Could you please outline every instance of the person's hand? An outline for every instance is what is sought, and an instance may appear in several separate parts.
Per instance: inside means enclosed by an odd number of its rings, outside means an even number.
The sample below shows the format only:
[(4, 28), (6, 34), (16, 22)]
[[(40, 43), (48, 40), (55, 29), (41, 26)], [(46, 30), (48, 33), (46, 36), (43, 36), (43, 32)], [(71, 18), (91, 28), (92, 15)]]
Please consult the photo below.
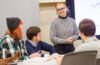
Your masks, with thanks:
[(54, 55), (49, 56), (49, 58), (55, 59), (62, 58), (62, 55), (58, 54), (54, 54)]
[(48, 57), (55, 59), (58, 57), (61, 57), (61, 55), (57, 53), (55, 53), (50, 56)]
[(16, 54), (13, 58), (15, 60), (16, 60), (20, 58), (21, 58), (21, 54), (18, 50)]
[(55, 59), (56, 59), (57, 64), (60, 65), (61, 65), (62, 60), (63, 56), (59, 54), (56, 54), (51, 56), (48, 58)]
[(40, 51), (39, 51), (35, 53), (32, 53), (30, 56), (30, 58), (37, 57), (41, 57)]
[(73, 38), (69, 37), (66, 41), (68, 43), (72, 43), (73, 42)]

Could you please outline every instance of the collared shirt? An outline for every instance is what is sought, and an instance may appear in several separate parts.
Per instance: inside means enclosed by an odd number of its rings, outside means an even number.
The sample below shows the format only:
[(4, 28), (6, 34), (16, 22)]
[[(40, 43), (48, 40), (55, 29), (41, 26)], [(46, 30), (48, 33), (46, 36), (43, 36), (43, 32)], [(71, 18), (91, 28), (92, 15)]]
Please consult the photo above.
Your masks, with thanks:
[(37, 44), (32, 42), (33, 41), (28, 40), (33, 46), (37, 47), (38, 42)]
[(95, 42), (99, 40), (94, 36), (92, 37), (91, 37), (84, 41), (84, 43), (93, 42), (91, 41)]

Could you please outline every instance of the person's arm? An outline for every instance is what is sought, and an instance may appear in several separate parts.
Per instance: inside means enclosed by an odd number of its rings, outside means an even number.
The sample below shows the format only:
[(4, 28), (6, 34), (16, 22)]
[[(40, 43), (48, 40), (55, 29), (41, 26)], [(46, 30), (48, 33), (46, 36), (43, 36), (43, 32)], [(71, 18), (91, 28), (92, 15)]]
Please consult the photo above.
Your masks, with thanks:
[(51, 25), (50, 32), (50, 38), (53, 43), (59, 44), (66, 43), (66, 39), (64, 39), (57, 37), (57, 32), (56, 25), (57, 25), (54, 21)]
[(1, 56), (2, 60), (4, 58), (14, 57), (15, 53), (15, 51), (13, 47), (13, 43), (14, 45), (13, 41), (14, 42), (11, 38), (7, 37), (5, 38), (4, 38), (1, 44), (2, 54), (1, 52)]
[(37, 57), (41, 57), (40, 51), (38, 51), (36, 52), (31, 54), (30, 57), (31, 58)]
[(53, 46), (45, 42), (41, 41), (39, 41), (38, 44), (40, 44), (41, 48), (41, 50), (47, 51), (51, 53), (49, 54), (53, 54), (56, 53), (56, 52)]
[(0, 62), (0, 65), (10, 65), (12, 64), (8, 64), (7, 62)]
[(64, 56), (57, 54), (53, 56), (49, 56), (49, 58), (57, 60), (56, 61), (57, 65), (61, 65), (62, 60)]
[(83, 43), (77, 47), (74, 52), (86, 51), (92, 50), (90, 49), (89, 48), (88, 43)]
[(22, 39), (21, 41), (22, 47), (24, 51), (23, 56), (22, 54), (22, 58), (27, 59), (29, 59), (30, 58), (27, 52), (25, 43)]
[(14, 57), (10, 57), (5, 59), (0, 59), (0, 62), (5, 62), (9, 63), (20, 58), (21, 56), (20, 52), (18, 51)]
[(12, 57), (11, 57), (4, 59), (0, 59), (0, 62), (5, 62), (9, 63), (13, 61), (15, 59)]
[(73, 40), (74, 41), (78, 39), (79, 34), (79, 30), (74, 20), (73, 23), (73, 27), (74, 33), (71, 37)]
[(18, 51), (14, 57), (10, 57), (5, 59), (0, 59), (0, 65), (10, 65), (12, 64), (7, 64), (14, 61), (15, 60), (19, 59), (21, 56), (21, 55)]

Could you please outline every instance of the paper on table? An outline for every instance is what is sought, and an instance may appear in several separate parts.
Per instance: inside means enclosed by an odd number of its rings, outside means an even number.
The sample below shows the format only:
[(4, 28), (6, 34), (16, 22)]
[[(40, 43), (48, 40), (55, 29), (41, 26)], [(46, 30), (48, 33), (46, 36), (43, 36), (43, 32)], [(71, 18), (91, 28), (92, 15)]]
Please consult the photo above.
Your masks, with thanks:
[(56, 61), (57, 60), (48, 58), (36, 57), (38, 58), (34, 58), (26, 60), (21, 63), (18, 63), (18, 65), (57, 65)]

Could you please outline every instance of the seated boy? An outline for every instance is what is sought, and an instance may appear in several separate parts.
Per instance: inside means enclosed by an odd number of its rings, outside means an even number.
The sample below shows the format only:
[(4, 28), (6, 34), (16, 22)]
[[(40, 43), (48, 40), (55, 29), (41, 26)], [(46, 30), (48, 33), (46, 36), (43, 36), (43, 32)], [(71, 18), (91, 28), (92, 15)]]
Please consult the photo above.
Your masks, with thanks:
[(28, 40), (25, 41), (26, 45), (26, 47), (27, 51), (30, 56), (38, 57), (42, 56), (40, 57), (48, 56), (45, 54), (41, 54), (41, 50), (47, 51), (51, 53), (49, 54), (53, 54), (56, 53), (56, 52), (53, 46), (49, 44), (48, 44), (45, 42), (41, 41), (41, 33), (39, 32), (41, 32), (40, 28), (35, 26), (32, 26), (28, 28), (26, 34)]

